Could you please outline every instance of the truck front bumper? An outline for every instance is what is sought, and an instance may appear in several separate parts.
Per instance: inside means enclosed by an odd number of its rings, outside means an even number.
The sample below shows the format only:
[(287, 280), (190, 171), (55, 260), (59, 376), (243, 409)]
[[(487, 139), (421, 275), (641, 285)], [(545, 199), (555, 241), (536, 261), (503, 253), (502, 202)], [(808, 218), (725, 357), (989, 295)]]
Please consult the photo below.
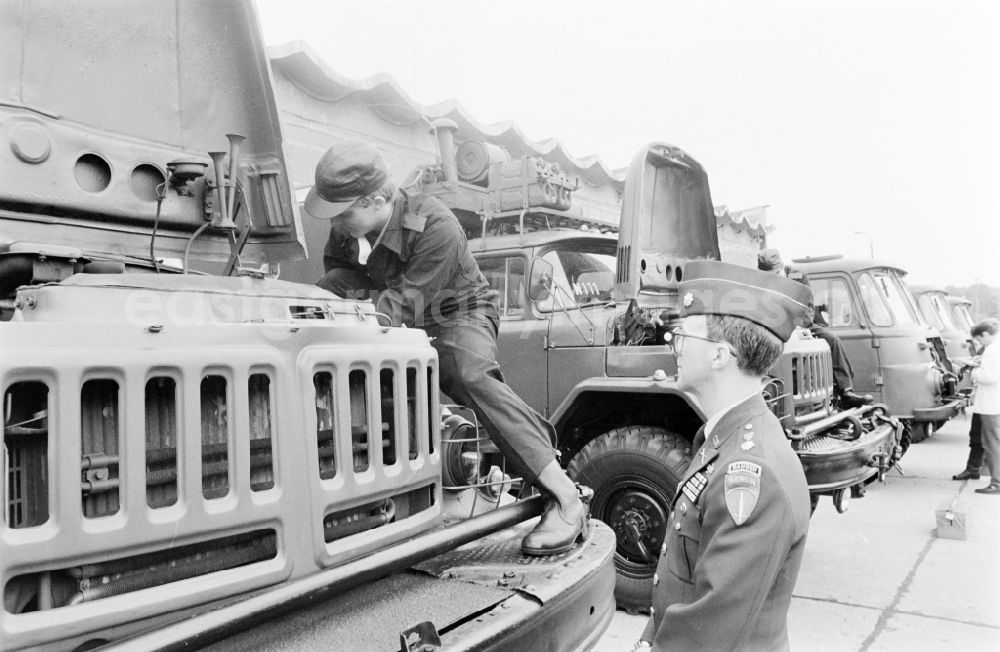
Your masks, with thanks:
[(537, 521), (532, 519), (421, 563), (410, 569), (323, 600), (301, 605), (295, 611), (257, 625), (208, 647), (212, 650), (274, 649), (291, 650), (335, 649), (400, 651), (400, 634), (428, 620), (440, 636), (440, 649), (445, 650), (587, 650), (595, 644), (610, 622), (615, 609), (614, 533), (607, 525), (593, 519), (590, 536), (567, 553), (550, 557), (526, 557), (520, 553), (520, 541)]
[(962, 401), (955, 399), (947, 402), (941, 405), (930, 408), (913, 408), (913, 420), (919, 422), (925, 422), (942, 421), (950, 419), (958, 414), (962, 405)]
[(880, 463), (893, 463), (898, 440), (895, 427), (887, 422), (865, 433), (857, 440), (848, 442), (821, 435), (804, 440), (796, 452), (802, 464), (811, 494), (830, 494), (840, 489), (871, 482), (878, 476)]

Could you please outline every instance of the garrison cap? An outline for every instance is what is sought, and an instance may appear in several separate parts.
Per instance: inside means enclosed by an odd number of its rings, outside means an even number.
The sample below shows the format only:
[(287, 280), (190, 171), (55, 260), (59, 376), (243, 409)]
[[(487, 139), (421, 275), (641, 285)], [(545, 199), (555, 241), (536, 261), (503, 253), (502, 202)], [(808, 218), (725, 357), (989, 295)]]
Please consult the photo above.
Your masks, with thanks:
[(759, 324), (773, 333), (786, 343), (795, 328), (810, 309), (811, 291), (809, 287), (775, 274), (729, 263), (711, 260), (696, 260), (688, 263), (684, 269), (684, 279), (679, 285), (682, 315), (726, 315), (744, 318)]
[(308, 194), (304, 203), (304, 210), (311, 216), (322, 219), (331, 219), (342, 213), (359, 199), (376, 191), (389, 179), (390, 169), (377, 149), (369, 143), (358, 140), (346, 140), (327, 150), (318, 163), (315, 172), (315, 184)]

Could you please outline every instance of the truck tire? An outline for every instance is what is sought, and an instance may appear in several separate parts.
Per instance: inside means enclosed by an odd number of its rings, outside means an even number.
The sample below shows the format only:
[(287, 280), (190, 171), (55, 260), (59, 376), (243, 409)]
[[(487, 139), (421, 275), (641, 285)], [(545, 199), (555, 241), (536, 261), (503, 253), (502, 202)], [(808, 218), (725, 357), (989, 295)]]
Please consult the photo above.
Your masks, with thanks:
[(594, 495), (591, 504), (591, 515), (607, 524), (615, 531), (617, 539), (615, 562), (617, 574), (615, 592), (617, 606), (631, 613), (648, 612), (651, 604), (652, 583), (674, 495), (691, 459), (689, 442), (682, 436), (659, 427), (647, 426), (627, 426), (603, 433), (588, 443), (568, 464), (568, 474), (576, 481), (593, 489)]

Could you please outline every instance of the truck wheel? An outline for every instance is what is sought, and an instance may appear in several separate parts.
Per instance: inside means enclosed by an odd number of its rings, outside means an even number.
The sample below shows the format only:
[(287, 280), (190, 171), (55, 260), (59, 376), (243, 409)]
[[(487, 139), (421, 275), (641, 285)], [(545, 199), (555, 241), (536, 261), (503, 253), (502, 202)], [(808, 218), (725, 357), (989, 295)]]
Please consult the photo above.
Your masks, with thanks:
[(617, 542), (615, 561), (617, 574), (615, 596), (618, 606), (630, 612), (648, 612), (651, 604), (652, 578), (656, 568), (674, 494), (690, 462), (690, 445), (686, 439), (663, 428), (648, 426), (631, 426), (611, 430), (590, 441), (568, 464), (568, 474), (576, 481), (593, 489), (594, 495), (591, 504), (591, 514), (609, 525), (616, 532)]

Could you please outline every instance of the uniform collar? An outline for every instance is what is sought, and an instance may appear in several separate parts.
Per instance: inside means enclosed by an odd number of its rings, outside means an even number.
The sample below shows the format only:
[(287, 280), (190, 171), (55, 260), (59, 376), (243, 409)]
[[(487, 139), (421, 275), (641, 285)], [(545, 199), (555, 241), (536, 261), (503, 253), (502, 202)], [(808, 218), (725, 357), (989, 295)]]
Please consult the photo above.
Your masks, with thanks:
[(393, 206), (393, 212), (381, 234), (373, 245), (373, 249), (378, 246), (383, 246), (394, 252), (402, 260), (407, 260), (409, 255), (407, 249), (404, 245), (404, 230), (423, 232), (426, 222), (426, 218), (415, 213), (410, 210), (410, 197), (405, 191), (399, 190)]
[(730, 409), (720, 417), (711, 433), (706, 433), (706, 442), (717, 448), (721, 447), (734, 433), (746, 423), (769, 410), (760, 392), (756, 392)]
[(709, 418), (704, 427), (704, 434), (706, 438), (716, 431), (721, 420), (725, 416), (734, 409), (749, 400), (754, 395), (759, 395), (759, 390), (751, 394), (743, 397), (715, 413)]
[(710, 433), (705, 437), (704, 429), (700, 430), (694, 441), (695, 446), (692, 452), (692, 460), (682, 480), (678, 485), (678, 492), (690, 478), (703, 469), (719, 456), (719, 450), (743, 424), (747, 423), (769, 410), (760, 392), (754, 394), (723, 413), (712, 430), (715, 434)]

